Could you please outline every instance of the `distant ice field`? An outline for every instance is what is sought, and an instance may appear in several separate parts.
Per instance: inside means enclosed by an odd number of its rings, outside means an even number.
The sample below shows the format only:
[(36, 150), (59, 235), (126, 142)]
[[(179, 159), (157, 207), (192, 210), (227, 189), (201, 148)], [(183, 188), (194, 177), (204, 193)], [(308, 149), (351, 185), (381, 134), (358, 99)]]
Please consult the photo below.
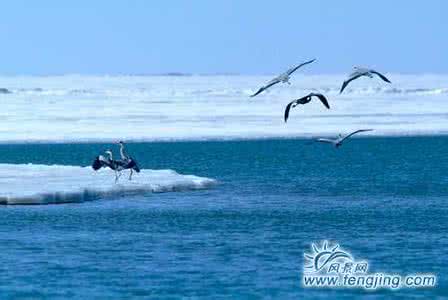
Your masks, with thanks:
[[(0, 142), (67, 142), (132, 140), (137, 141), (174, 140), (233, 139), (284, 137), (297, 137), (338, 134), (361, 128), (374, 128), (373, 135), (393, 135), (448, 134), (448, 76), (436, 75), (402, 75), (385, 73), (393, 84), (387, 84), (378, 79), (363, 78), (352, 82), (341, 96), (338, 91), (346, 75), (316, 76), (297, 74), (293, 75), (291, 85), (279, 84), (254, 98), (248, 97), (273, 76), (83, 76), (77, 75), (21, 77), (0, 77), (0, 99), (2, 106), (0, 113)], [(317, 101), (292, 109), (287, 125), (283, 120), (284, 107), (289, 102), (310, 92), (321, 92), (328, 97), (332, 109), (328, 110)]]
[(166, 192), (205, 189), (215, 185), (216, 181), (212, 179), (190, 175), (182, 175), (172, 170), (152, 170), (144, 169), (139, 173), (134, 175), (132, 180), (128, 180), (128, 172), (124, 171), (118, 182), (115, 184), (115, 176), (112, 170), (102, 169), (97, 172), (88, 167), (53, 165), (17, 164), (0, 164), (0, 204), (50, 204), (88, 201), (108, 197), (114, 197), (145, 194), (155, 192)]

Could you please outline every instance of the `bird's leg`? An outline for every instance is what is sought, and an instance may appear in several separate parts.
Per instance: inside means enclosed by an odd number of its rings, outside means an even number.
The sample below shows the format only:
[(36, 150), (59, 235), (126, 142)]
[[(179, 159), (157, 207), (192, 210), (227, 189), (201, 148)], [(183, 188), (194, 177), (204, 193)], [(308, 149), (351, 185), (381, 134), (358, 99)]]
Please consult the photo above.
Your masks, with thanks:
[(122, 174), (121, 172), (117, 172), (115, 169), (115, 183), (117, 183)]
[(282, 79), (281, 77), (281, 82), (284, 83), (286, 83), (290, 85), (291, 83), (289, 81), (290, 78), (288, 77), (283, 77)]
[(129, 180), (132, 180), (133, 170), (132, 168), (130, 171)]

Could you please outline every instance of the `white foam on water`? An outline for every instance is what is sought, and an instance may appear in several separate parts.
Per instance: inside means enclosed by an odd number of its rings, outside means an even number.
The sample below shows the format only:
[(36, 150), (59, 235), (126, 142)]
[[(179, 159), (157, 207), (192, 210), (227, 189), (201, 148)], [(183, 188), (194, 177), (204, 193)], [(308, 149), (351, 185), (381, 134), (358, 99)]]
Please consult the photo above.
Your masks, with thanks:
[(191, 175), (181, 175), (172, 170), (154, 170), (144, 169), (138, 174), (134, 173), (133, 180), (128, 180), (128, 172), (124, 172), (117, 184), (112, 170), (102, 169), (96, 172), (89, 167), (53, 165), (15, 164), (0, 164), (0, 204), (49, 204), (87, 201), (102, 198), (117, 197), (127, 195), (137, 195), (141, 194), (204, 189), (214, 186), (217, 182), (213, 179)]
[[(7, 89), (11, 93), (0, 93), (2, 108), (0, 112), (0, 142), (45, 142), (115, 141), (119, 139), (139, 141), (166, 140), (186, 140), (283, 137), (338, 134), (361, 128), (372, 128), (376, 130), (366, 135), (448, 134), (448, 75), (403, 75), (386, 73), (393, 83), (389, 85), (377, 78), (361, 78), (351, 83), (341, 96), (338, 91), (346, 75), (305, 75), (298, 73), (291, 78), (291, 85), (279, 84), (253, 98), (248, 97), (273, 76), (83, 76), (79, 75), (51, 76), (0, 77), (0, 88)], [(292, 109), (287, 125), (282, 119), (286, 103), (305, 95), (310, 92), (323, 92), (327, 97), (331, 107), (329, 111), (317, 101)]]

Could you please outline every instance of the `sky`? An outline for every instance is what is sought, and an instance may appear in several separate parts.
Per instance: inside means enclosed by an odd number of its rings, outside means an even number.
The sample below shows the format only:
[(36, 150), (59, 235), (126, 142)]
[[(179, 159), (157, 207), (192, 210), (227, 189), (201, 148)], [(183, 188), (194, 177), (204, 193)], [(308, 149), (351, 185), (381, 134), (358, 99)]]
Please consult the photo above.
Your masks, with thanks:
[(356, 1), (346, 0), (310, 1), (288, 0), (282, 1), (242, 0), (169, 0), (163, 1), (125, 0), (76, 0), (61, 1), (42, 0), (36, 1), (11, 0), (2, 2), (2, 16), (0, 20), (0, 36), (3, 40), (0, 49), (0, 75), (19, 75), (23, 74), (40, 75), (63, 74), (151, 74), (178, 72), (207, 74), (222, 73), (253, 74), (270, 74), (280, 72), (294, 64), (313, 58), (318, 60), (309, 73), (348, 73), (353, 65), (368, 66), (389, 72), (402, 73), (448, 73), (448, 1), (442, 0), (410, 1), (406, 0), (394, 0)]

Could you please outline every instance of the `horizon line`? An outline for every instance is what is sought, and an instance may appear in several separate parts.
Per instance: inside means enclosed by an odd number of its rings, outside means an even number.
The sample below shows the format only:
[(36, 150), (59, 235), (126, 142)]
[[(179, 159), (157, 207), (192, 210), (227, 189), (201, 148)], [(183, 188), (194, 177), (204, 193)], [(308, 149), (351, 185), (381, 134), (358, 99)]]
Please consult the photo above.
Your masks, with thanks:
[[(101, 73), (67, 72), (65, 73), (8, 73), (4, 74), (0, 73), (0, 77), (51, 77), (74, 76), (102, 76), (106, 77), (108, 76), (115, 77), (126, 76), (133, 77), (131, 76), (140, 77), (183, 77), (206, 76), (275, 76), (279, 73), (249, 73), (227, 72), (194, 73), (188, 72), (175, 72), (147, 73), (143, 72), (129, 73), (122, 73), (118, 72), (112, 73)], [(448, 76), (448, 72), (438, 72), (434, 71), (430, 72), (427, 71), (423, 72), (386, 72), (390, 74), (414, 76), (417, 75), (423, 76), (424, 75), (429, 76), (433, 75)], [(299, 73), (298, 76), (335, 76), (348, 74), (350, 72), (333, 72), (323, 73), (310, 72), (306, 73)]]

